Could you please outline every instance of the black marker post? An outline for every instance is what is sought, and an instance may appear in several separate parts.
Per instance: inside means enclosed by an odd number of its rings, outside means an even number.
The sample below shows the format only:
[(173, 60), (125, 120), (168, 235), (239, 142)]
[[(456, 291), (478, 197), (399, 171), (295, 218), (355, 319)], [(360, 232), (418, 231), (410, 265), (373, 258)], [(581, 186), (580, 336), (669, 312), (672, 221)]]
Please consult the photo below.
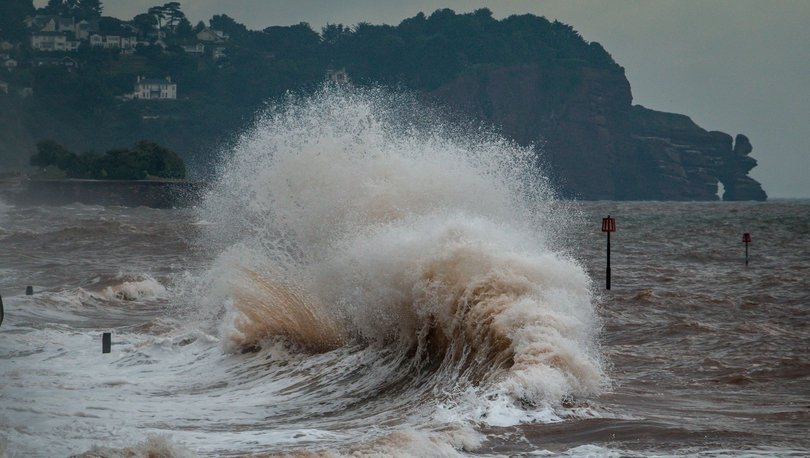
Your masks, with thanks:
[(102, 336), (102, 353), (106, 354), (111, 352), (111, 333), (109, 332), (104, 332)]
[(615, 219), (610, 217), (609, 214), (607, 218), (603, 218), (602, 223), (602, 228), (601, 230), (607, 234), (607, 255), (606, 278), (606, 289), (609, 290), (611, 289), (611, 278), (610, 255), (610, 233), (616, 231)]
[(745, 245), (745, 265), (748, 266), (749, 260), (749, 256), (748, 247), (752, 240), (750, 233), (747, 232), (743, 234), (743, 240), (742, 240)]

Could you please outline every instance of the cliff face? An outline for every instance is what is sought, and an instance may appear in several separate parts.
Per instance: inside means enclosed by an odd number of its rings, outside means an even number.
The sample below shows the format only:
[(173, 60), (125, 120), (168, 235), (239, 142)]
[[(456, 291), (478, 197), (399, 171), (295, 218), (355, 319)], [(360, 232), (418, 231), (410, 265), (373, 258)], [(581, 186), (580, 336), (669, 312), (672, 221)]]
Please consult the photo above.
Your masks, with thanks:
[(546, 168), (564, 196), (588, 199), (651, 200), (717, 200), (718, 181), (724, 185), (724, 200), (765, 200), (766, 196), (760, 184), (746, 175), (757, 163), (747, 155), (753, 150), (746, 136), (738, 135), (735, 143), (726, 133), (705, 131), (684, 115), (659, 112), (633, 105), (630, 86), (622, 70), (614, 68), (593, 68), (576, 61), (547, 68), (531, 65), (487, 69), (463, 76), (431, 93), (439, 101), (486, 120), (501, 128), (503, 133), (523, 145), (534, 144), (541, 148)]
[(753, 150), (747, 137), (739, 133), (734, 141), (727, 133), (714, 131), (710, 132), (699, 127), (687, 116), (650, 110), (636, 105), (631, 111), (631, 147), (624, 151), (627, 163), (634, 166), (626, 170), (628, 176), (638, 177), (637, 181), (630, 179), (622, 189), (626, 192), (618, 197), (622, 199), (716, 200), (718, 182), (722, 183), (725, 191), (722, 197), (726, 200), (766, 200), (766, 195), (759, 183), (746, 175), (758, 163), (747, 155)]

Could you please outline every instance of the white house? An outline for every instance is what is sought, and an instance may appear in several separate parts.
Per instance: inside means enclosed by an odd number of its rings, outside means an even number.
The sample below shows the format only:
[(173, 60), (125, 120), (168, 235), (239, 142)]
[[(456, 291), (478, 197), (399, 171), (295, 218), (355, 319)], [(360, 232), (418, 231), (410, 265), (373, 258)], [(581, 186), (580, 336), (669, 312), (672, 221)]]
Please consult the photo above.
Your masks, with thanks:
[(31, 35), (31, 45), (33, 49), (40, 51), (78, 51), (80, 42), (78, 40), (74, 40), (70, 34), (66, 32), (56, 32), (46, 31), (44, 32), (36, 32)]
[(107, 49), (119, 48), (124, 50), (133, 49), (137, 46), (137, 36), (126, 33), (128, 34), (106, 34), (94, 33), (89, 36), (89, 42), (92, 47), (100, 47)]
[(205, 45), (201, 43), (198, 43), (190, 45), (183, 45), (182, 48), (185, 53), (192, 54), (200, 55), (204, 54), (205, 50)]
[(217, 46), (212, 49), (212, 58), (215, 62), (216, 61), (226, 56), (226, 47), (222, 46)]
[(170, 76), (163, 79), (149, 79), (138, 76), (134, 87), (134, 91), (132, 97), (137, 99), (152, 100), (173, 100), (177, 98), (177, 84), (171, 81)]

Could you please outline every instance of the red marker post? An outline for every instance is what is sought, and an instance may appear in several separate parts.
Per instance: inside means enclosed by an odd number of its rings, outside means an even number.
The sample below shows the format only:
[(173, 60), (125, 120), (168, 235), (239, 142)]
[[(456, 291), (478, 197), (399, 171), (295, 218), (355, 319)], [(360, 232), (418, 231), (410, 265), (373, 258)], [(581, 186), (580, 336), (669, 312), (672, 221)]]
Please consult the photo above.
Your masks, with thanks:
[(743, 234), (743, 240), (742, 240), (745, 245), (745, 265), (747, 266), (749, 262), (748, 246), (752, 241), (751, 234), (747, 232)]
[(606, 289), (609, 290), (611, 289), (611, 278), (610, 255), (610, 233), (616, 231), (615, 219), (610, 217), (609, 214), (607, 218), (603, 218), (602, 223), (602, 232), (607, 233), (607, 256), (606, 279)]

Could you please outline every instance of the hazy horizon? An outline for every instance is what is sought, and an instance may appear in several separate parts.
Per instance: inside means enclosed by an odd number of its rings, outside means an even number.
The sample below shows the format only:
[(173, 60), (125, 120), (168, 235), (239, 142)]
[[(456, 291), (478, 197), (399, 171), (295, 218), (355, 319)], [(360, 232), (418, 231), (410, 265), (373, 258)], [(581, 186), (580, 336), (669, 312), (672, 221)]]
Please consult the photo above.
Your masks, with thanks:
[[(302, 0), (291, 4), (275, 0), (239, 0), (224, 2), (213, 0), (179, 1), (192, 24), (225, 13), (252, 29), (308, 22), (317, 31), (327, 23), (356, 24), (360, 22), (396, 24), (420, 11), (429, 14), (439, 8), (450, 8), (461, 13), (488, 6), (498, 19), (514, 14), (531, 13), (570, 24), (587, 40), (599, 42), (625, 70), (633, 92), (633, 102), (652, 109), (685, 114), (706, 130), (720, 130), (733, 136), (741, 132), (749, 137), (755, 150), (751, 154), (759, 163), (749, 175), (761, 182), (769, 197), (810, 197), (810, 180), (805, 178), (805, 171), (810, 170), (810, 157), (805, 150), (803, 130), (810, 122), (810, 94), (805, 83), (810, 72), (810, 49), (802, 44), (810, 42), (810, 2), (762, 2), (754, 0), (727, 0), (711, 2), (663, 0), (645, 2), (628, 0), (612, 1), (521, 0), (488, 2), (464, 0), (393, 2), (350, 0), (338, 4), (324, 0)], [(128, 19), (161, 2), (141, 0), (108, 0), (103, 2), (105, 15)]]

